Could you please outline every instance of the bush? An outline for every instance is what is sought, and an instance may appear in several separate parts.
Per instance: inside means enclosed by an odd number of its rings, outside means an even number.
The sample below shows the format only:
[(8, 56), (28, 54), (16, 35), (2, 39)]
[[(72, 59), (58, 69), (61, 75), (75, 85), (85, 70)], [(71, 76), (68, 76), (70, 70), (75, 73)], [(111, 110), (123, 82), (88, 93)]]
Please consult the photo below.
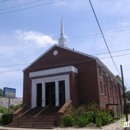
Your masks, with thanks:
[(115, 115), (114, 110), (110, 110), (110, 113), (113, 118), (114, 118)]
[(24, 104), (20, 104), (18, 105), (14, 106), (16, 105), (10, 105), (10, 107), (12, 110), (16, 110), (22, 106)]
[(67, 111), (65, 115), (62, 118), (62, 122), (64, 126), (67, 126), (78, 125), (79, 127), (83, 127), (90, 123), (92, 123), (96, 125), (97, 127), (101, 127), (102, 125), (106, 125), (112, 122), (113, 118), (112, 115), (113, 115), (112, 111), (110, 114), (110, 110), (105, 109), (101, 109), (97, 104), (93, 103), (92, 103), (87, 106), (81, 106), (77, 108), (72, 108), (71, 110)]
[(102, 126), (102, 122), (101, 118), (96, 118), (96, 125), (97, 127), (101, 127)]
[(112, 122), (113, 118), (112, 117), (109, 113), (105, 112), (102, 112), (102, 117), (101, 115), (102, 121), (102, 125), (106, 125)]
[(68, 114), (67, 114), (63, 116), (62, 119), (62, 124), (67, 127), (70, 126), (74, 125), (73, 124), (73, 120), (74, 121), (72, 117), (72, 115)]
[(9, 124), (12, 120), (12, 114), (8, 113), (10, 114), (3, 114), (2, 117), (2, 124), (5, 125)]
[(76, 122), (76, 126), (77, 125), (80, 127), (85, 127), (88, 123), (88, 119), (82, 116), (78, 117), (78, 118)]
[(5, 107), (0, 106), (0, 113), (3, 113), (4, 114), (8, 112), (8, 109)]

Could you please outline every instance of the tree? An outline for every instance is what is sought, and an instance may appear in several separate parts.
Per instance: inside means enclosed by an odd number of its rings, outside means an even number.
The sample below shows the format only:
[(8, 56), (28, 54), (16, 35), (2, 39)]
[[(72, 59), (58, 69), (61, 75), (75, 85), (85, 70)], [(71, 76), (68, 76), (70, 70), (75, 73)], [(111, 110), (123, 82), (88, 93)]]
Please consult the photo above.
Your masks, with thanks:
[(126, 91), (125, 94), (126, 94), (126, 98), (129, 100), (130, 100), (130, 91)]
[(3, 96), (3, 91), (0, 87), (0, 96)]
[(122, 81), (122, 80), (120, 76), (118, 75), (116, 75), (116, 77), (121, 83)]
[[(122, 80), (120, 76), (118, 75), (116, 75), (116, 77), (122, 84)], [(128, 87), (124, 86), (125, 90), (126, 93), (127, 88)]]

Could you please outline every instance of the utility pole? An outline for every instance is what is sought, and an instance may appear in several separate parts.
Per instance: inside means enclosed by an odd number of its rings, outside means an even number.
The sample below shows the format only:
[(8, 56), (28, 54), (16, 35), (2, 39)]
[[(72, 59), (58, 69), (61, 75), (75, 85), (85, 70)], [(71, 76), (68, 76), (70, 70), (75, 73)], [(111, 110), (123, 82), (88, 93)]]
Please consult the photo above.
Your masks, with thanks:
[(126, 98), (125, 93), (124, 80), (123, 72), (122, 65), (120, 65), (121, 72), (122, 82), (123, 91), (124, 103), (124, 109), (126, 117), (126, 121), (128, 121), (128, 116), (126, 103)]
[[(8, 97), (8, 114), (10, 111), (10, 97)], [(9, 82), (6, 86), (6, 87), (11, 83), (13, 82)]]

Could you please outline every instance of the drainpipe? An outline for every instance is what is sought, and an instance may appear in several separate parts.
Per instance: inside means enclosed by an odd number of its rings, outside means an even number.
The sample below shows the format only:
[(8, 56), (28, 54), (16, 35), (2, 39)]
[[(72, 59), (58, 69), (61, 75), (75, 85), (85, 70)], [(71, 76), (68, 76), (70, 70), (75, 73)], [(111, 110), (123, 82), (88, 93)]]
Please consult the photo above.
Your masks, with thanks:
[(78, 106), (82, 105), (81, 104), (81, 96), (80, 83), (80, 76), (81, 75), (77, 74), (77, 84), (78, 96)]

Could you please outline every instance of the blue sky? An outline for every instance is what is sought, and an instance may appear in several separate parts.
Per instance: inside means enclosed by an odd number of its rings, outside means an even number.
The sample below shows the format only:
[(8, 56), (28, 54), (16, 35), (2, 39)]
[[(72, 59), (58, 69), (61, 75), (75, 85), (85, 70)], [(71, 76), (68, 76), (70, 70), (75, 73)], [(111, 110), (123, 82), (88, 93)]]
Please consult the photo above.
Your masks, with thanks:
[[(9, 87), (16, 88), (16, 97), (22, 97), (23, 83), (23, 74), (22, 70), (28, 66), (32, 62), (54, 44), (57, 44), (58, 39), (60, 35), (60, 23), (61, 15), (63, 16), (64, 24), (65, 34), (67, 38), (67, 46), (76, 50), (99, 57), (106, 66), (116, 75), (118, 74), (117, 70), (116, 70), (108, 53), (106, 54), (94, 55), (101, 53), (108, 52), (105, 44), (102, 37), (94, 16), (90, 5), (88, 0), (37, 0), (0, 0), (0, 76), (0, 88)], [(130, 55), (130, 7), (129, 9), (130, 1), (128, 0), (111, 0), (107, 1), (101, 0), (91, 0), (99, 21), (108, 45), (113, 56), (117, 56), (118, 57), (113, 57), (116, 64), (120, 71), (120, 64), (123, 64), (124, 76), (128, 86), (126, 84), (128, 91), (130, 88), (130, 59), (129, 61)], [(117, 51), (119, 52), (112, 52)]]

